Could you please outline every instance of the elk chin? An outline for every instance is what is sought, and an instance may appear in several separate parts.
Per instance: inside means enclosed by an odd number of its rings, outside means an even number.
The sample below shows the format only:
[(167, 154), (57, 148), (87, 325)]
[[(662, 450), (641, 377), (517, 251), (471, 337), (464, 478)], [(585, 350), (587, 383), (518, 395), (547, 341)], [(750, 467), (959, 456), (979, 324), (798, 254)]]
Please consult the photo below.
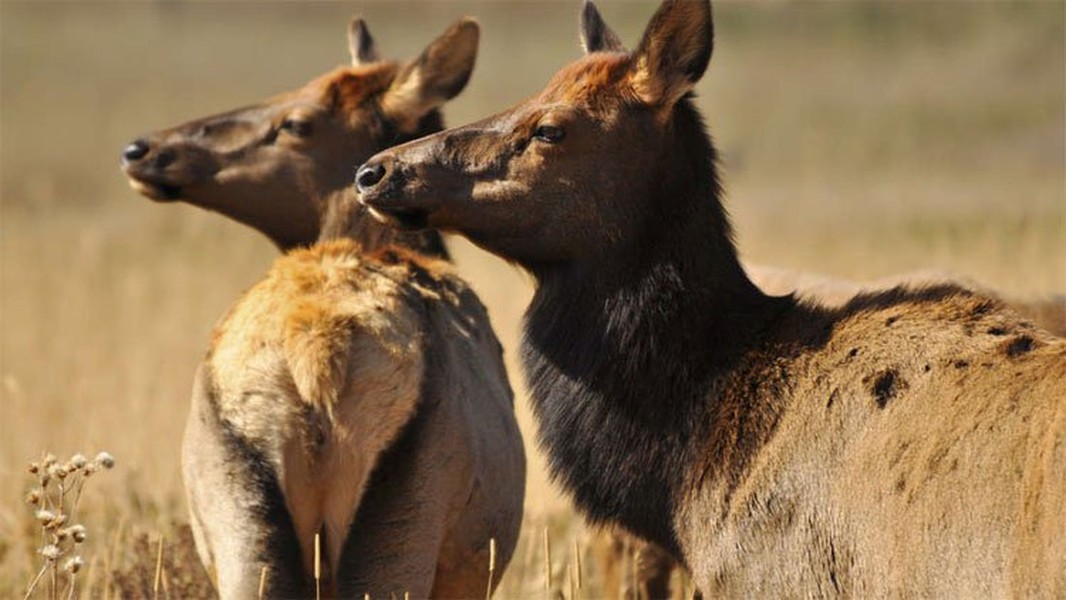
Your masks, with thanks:
[(408, 231), (416, 231), (428, 228), (428, 214), (425, 210), (393, 207), (394, 208), (376, 208), (368, 206), (368, 211), (371, 216), (379, 222), (397, 229)]
[(358, 194), (358, 202), (365, 207), (373, 218), (379, 222), (397, 229), (412, 231), (424, 229), (429, 226), (430, 209), (414, 198), (404, 190), (400, 190), (393, 186), (388, 186), (383, 191), (369, 190), (360, 190)]
[(130, 187), (140, 194), (154, 201), (161, 202), (173, 202), (181, 199), (182, 195), (182, 187), (180, 186), (157, 181), (152, 181), (143, 179), (139, 179), (132, 175), (128, 175)]

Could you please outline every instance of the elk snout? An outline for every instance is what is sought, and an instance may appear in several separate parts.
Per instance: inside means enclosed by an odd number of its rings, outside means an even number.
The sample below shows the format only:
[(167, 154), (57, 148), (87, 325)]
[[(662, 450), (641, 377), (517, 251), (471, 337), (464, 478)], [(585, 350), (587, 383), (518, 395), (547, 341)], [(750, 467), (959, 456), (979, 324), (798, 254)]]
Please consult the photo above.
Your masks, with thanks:
[(122, 164), (126, 165), (130, 163), (141, 159), (147, 155), (150, 149), (150, 147), (146, 141), (142, 139), (137, 139), (126, 146), (122, 152)]
[(139, 137), (125, 146), (120, 153), (121, 168), (134, 189), (148, 198), (159, 201), (169, 201), (181, 198), (186, 188), (201, 183), (213, 176), (220, 166), (209, 150), (182, 141), (174, 142), (157, 135)]
[(406, 182), (405, 170), (389, 155), (372, 157), (358, 169), (355, 178), (355, 186), (359, 194), (359, 202), (368, 208), (371, 215), (378, 220), (396, 227), (413, 230), (426, 227), (428, 215), (424, 207), (415, 205), (411, 198), (406, 198), (403, 189)]
[(155, 145), (142, 138), (129, 143), (123, 150), (121, 156), (121, 164), (128, 172), (135, 169), (154, 169), (158, 170), (165, 169), (177, 160), (177, 149), (165, 144)]
[(362, 165), (358, 170), (356, 176), (356, 182), (357, 188), (360, 193), (364, 193), (369, 191), (382, 181), (387, 173), (387, 168), (383, 161), (379, 160), (372, 160)]
[(382, 153), (372, 157), (357, 169), (355, 180), (355, 187), (362, 203), (370, 206), (395, 200), (406, 179), (403, 166), (397, 162), (391, 153)]

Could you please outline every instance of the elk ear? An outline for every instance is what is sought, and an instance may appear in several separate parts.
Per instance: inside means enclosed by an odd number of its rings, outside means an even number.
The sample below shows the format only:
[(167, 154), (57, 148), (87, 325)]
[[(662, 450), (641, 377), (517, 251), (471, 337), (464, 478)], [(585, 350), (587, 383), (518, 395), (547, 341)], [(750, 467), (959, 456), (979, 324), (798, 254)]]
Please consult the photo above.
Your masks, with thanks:
[(371, 35), (363, 19), (356, 17), (349, 22), (348, 29), (348, 39), (349, 49), (353, 66), (357, 67), (380, 61), (374, 38)]
[(479, 26), (473, 18), (463, 18), (454, 24), (424, 50), (420, 56), (402, 68), (382, 100), (382, 106), (385, 113), (403, 123), (416, 123), (422, 116), (458, 95), (466, 86), (474, 67), (479, 41)]
[(652, 105), (670, 107), (691, 90), (707, 69), (713, 48), (713, 25), (710, 0), (665, 0), (652, 18), (634, 55), (634, 61), (630, 77), (632, 85), (642, 100)]
[(580, 37), (582, 46), (586, 54), (594, 52), (624, 52), (626, 49), (614, 31), (606, 24), (594, 3), (590, 0), (585, 1), (580, 20)]

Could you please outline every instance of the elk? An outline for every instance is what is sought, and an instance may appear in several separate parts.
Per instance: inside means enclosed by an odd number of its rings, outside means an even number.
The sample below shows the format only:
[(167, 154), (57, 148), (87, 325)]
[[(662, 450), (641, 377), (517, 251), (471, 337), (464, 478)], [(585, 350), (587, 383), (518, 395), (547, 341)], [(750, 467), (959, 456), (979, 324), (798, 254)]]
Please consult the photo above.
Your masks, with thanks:
[[(292, 252), (278, 259), (266, 277), (243, 294), (217, 326), (208, 352), (197, 373), (183, 447), (183, 470), (197, 548), (224, 598), (253, 598), (264, 588), (269, 597), (316, 597), (316, 582), (325, 596), (479, 598), (492, 588), (511, 557), (522, 518), (525, 460), (499, 344), (489, 328), (485, 308), (445, 262), (393, 246), (368, 254), (358, 242), (343, 238)], [(491, 582), (489, 566), (493, 542), (497, 569)]]
[(752, 283), (739, 262), (724, 206), (715, 149), (690, 94), (711, 61), (713, 29), (709, 0), (665, 0), (634, 51), (595, 51), (558, 72), (541, 93), (503, 113), (380, 152), (360, 167), (356, 177), (360, 200), (376, 217), (399, 228), (425, 226), (456, 232), (531, 272), (537, 287), (524, 324), (523, 360), (539, 431), (553, 474), (591, 521), (618, 525), (663, 547), (692, 572), (698, 587), (707, 595), (1058, 596), (1066, 592), (1066, 376), (1066, 343), (1024, 322), (999, 301), (949, 283), (860, 294), (838, 309), (765, 294)]
[[(522, 517), (526, 464), (500, 348), (485, 310), (471, 290), (447, 268), (445, 249), (437, 233), (400, 234), (359, 215), (344, 214), (344, 230), (324, 233), (335, 239), (303, 250), (323, 234), (321, 222), (348, 190), (350, 165), (393, 142), (442, 128), (438, 106), (461, 91), (474, 65), (479, 31), (472, 19), (460, 20), (409, 64), (381, 61), (365, 23), (355, 18), (348, 29), (353, 66), (325, 74), (298, 90), (250, 107), (191, 122), (138, 140), (124, 150), (124, 166), (134, 188), (157, 200), (183, 199), (253, 226), (291, 254), (280, 258), (264, 279), (244, 294), (217, 325), (210, 348), (196, 375), (183, 446), (183, 474), (197, 550), (223, 598), (255, 597), (263, 585), (268, 596), (314, 596), (315, 534), (325, 595), (478, 597), (494, 586), (513, 553)], [(497, 576), (489, 581), (490, 543), (495, 540)]]
[[(441, 130), (444, 124), (438, 107), (462, 92), (474, 68), (480, 29), (472, 19), (460, 19), (413, 60), (405, 63), (380, 59), (376, 43), (363, 20), (357, 17), (349, 23), (348, 36), (351, 65), (333, 70), (296, 89), (257, 104), (198, 119), (140, 137), (123, 148), (120, 162), (132, 188), (150, 199), (165, 203), (179, 200), (221, 214), (262, 232), (282, 251), (314, 243), (322, 233), (322, 222), (338, 197), (350, 195), (351, 167), (388, 146)], [(353, 229), (342, 233), (372, 247), (395, 242), (434, 256), (447, 256), (437, 233), (399, 234), (366, 220), (345, 220)]]

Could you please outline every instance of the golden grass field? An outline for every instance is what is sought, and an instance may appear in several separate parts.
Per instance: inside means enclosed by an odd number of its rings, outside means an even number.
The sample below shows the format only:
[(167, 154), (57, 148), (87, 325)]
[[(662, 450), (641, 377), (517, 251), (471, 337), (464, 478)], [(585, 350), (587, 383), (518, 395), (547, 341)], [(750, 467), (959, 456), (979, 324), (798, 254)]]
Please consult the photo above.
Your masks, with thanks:
[[(483, 27), (481, 57), (469, 87), (445, 112), (449, 123), (460, 124), (506, 107), (538, 90), (555, 70), (577, 55), (577, 2), (270, 3), (156, 2), (56, 4), (0, 2), (0, 549), (0, 597), (21, 597), (37, 563), (35, 530), (22, 496), (32, 483), (24, 466), (44, 449), (63, 455), (109, 449), (119, 466), (91, 481), (83, 503), (90, 577), (101, 596), (108, 569), (134, 568), (132, 589), (150, 592), (154, 556), (160, 534), (167, 536), (170, 574), (200, 569), (174, 532), (185, 516), (178, 457), (192, 375), (216, 318), (272, 263), (274, 248), (251, 230), (182, 204), (156, 205), (129, 190), (118, 168), (118, 151), (138, 134), (266, 98), (347, 61), (344, 27), (352, 13), (363, 13), (385, 53), (408, 58), (462, 14), (477, 15)], [(753, 262), (865, 280), (926, 267), (950, 270), (1017, 298), (1066, 293), (1066, 4), (1034, 1), (1015, 3), (727, 3), (716, 7), (716, 51), (698, 99), (723, 154), (729, 202), (743, 258)], [(520, 318), (531, 291), (527, 276), (460, 240), (452, 239), (459, 270), (479, 291), (505, 347), (530, 458), (525, 538), (497, 597), (543, 597), (542, 530), (551, 527), (556, 583), (566, 589), (565, 570), (582, 527), (544, 473), (516, 359)], [(603, 14), (629, 44), (635, 44), (655, 2), (602, 3)], [(597, 596), (592, 573), (583, 597)]]

